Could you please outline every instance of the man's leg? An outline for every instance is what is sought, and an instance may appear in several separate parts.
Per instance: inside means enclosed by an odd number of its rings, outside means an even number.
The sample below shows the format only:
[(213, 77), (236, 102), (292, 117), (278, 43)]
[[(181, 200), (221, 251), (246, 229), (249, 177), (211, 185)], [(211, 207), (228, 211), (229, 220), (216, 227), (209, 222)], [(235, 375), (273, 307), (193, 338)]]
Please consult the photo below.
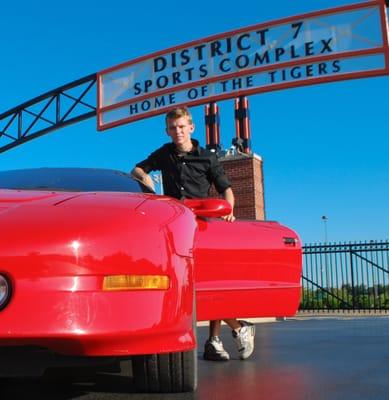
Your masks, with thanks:
[(236, 319), (225, 319), (224, 322), (233, 330), (239, 330), (242, 326), (242, 324)]
[[(239, 321), (236, 319), (227, 319), (223, 321), (232, 329), (232, 335), (237, 347), (241, 359), (247, 359), (253, 353), (254, 349), (255, 328), (254, 324), (244, 321)], [(210, 322), (209, 331), (209, 338), (205, 344), (204, 359), (214, 361), (226, 361), (230, 358), (228, 353), (226, 352), (220, 339), (221, 327), (221, 320), (215, 320)]]
[(240, 357), (241, 360), (246, 359), (253, 353), (254, 349), (255, 325), (245, 321), (239, 321), (235, 319), (228, 319), (223, 321), (232, 329), (232, 335), (235, 342), (237, 346)]
[(221, 339), (220, 341), (221, 324), (221, 320), (210, 321), (209, 330), (209, 339), (206, 341), (204, 349), (204, 356), (203, 354), (205, 360), (216, 361), (226, 361), (230, 359), (229, 354), (225, 351)]
[(209, 328), (209, 335), (210, 337), (215, 336), (220, 336), (221, 330), (221, 320), (212, 320), (214, 321), (210, 321)]

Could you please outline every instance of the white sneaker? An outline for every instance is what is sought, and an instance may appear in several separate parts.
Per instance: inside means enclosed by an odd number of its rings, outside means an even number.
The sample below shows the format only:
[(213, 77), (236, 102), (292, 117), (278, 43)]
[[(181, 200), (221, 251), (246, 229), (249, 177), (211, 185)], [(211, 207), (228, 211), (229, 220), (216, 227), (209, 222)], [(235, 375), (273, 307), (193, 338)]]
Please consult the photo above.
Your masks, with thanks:
[(216, 361), (228, 361), (230, 358), (229, 354), (225, 350), (223, 346), (222, 342), (218, 336), (214, 336), (212, 337), (206, 341), (204, 349), (204, 354), (203, 356), (205, 360)]
[(240, 355), (240, 359), (246, 359), (253, 353), (254, 349), (255, 325), (250, 323), (246, 321), (239, 321), (242, 326), (238, 332), (234, 330), (232, 331), (232, 335), (237, 346)]

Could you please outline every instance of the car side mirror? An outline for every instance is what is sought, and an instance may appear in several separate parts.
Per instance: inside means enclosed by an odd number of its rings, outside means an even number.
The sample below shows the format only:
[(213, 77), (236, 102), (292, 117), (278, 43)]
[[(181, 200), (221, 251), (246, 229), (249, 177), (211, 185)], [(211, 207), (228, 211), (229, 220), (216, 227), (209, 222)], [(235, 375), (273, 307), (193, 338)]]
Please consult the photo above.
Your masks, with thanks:
[(220, 199), (209, 198), (207, 199), (186, 199), (182, 202), (194, 212), (196, 216), (203, 217), (222, 217), (228, 215), (232, 212), (232, 208), (230, 204), (226, 200)]

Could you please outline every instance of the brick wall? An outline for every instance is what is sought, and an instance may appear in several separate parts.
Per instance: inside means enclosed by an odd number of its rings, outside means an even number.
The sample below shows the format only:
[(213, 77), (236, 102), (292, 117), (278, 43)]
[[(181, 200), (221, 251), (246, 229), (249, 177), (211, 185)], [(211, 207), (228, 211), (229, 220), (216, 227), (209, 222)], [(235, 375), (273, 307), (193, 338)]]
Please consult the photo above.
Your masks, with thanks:
[[(265, 213), (264, 192), (263, 175), (262, 160), (259, 156), (254, 154), (249, 155), (241, 154), (236, 155), (228, 155), (219, 159), (227, 175), (230, 180), (235, 197), (235, 202), (234, 215), (238, 218), (264, 220), (266, 215)], [(211, 196), (218, 197), (216, 190), (212, 187)]]

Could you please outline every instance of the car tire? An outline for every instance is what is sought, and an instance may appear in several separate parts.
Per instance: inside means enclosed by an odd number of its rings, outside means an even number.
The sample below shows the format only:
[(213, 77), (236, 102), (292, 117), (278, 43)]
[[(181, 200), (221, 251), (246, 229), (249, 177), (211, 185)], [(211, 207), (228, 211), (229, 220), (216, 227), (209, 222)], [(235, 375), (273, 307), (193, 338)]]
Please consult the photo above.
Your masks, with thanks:
[[(161, 392), (165, 393), (174, 392), (191, 392), (196, 390), (197, 386), (197, 348), (190, 351), (161, 354), (142, 355), (132, 357), (132, 369), (134, 381), (137, 390), (141, 392)], [(196, 337), (196, 304), (194, 301), (193, 320), (193, 329)]]
[(163, 354), (157, 354), (137, 356), (132, 358), (134, 382), (138, 391), (143, 392), (161, 392), (165, 393), (174, 392), (190, 392), (195, 390), (197, 385), (197, 353), (195, 349), (187, 352), (182, 352)]

